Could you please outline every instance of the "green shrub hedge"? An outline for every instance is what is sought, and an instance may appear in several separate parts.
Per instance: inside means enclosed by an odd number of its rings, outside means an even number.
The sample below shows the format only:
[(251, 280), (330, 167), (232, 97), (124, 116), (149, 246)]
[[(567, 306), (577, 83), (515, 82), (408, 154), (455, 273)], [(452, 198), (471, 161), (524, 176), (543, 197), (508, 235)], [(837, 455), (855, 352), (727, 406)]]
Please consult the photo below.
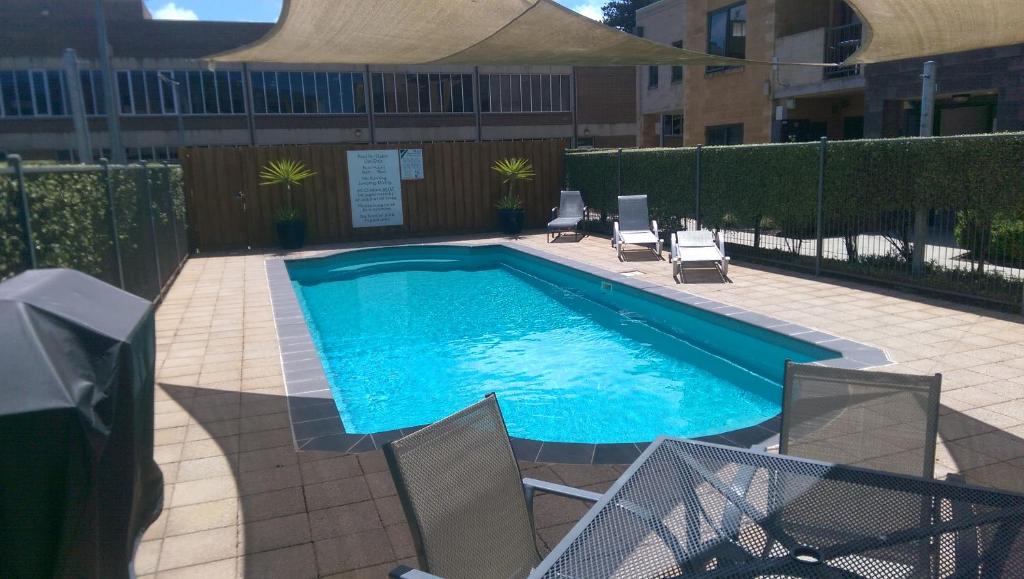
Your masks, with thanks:
[[(25, 182), (37, 260), (39, 267), (66, 267), (76, 269), (116, 284), (107, 192), (102, 172), (97, 170), (78, 173), (26, 173)], [(127, 270), (134, 260), (147, 259), (152, 255), (152, 243), (148, 238), (148, 215), (145, 211), (145, 179), (142, 171), (112, 169), (111, 180), (116, 209), (120, 246), (127, 276), (132, 275)], [(22, 228), (20, 203), (13, 175), (0, 175), (0, 279), (16, 274), (28, 266)], [(153, 211), (158, 227), (171, 221), (169, 211), (173, 209), (175, 218), (183, 224), (186, 217), (180, 167), (169, 168), (171, 203), (158, 203), (167, 191), (163, 168), (154, 167), (149, 171), (153, 179)], [(141, 255), (147, 249), (150, 255)]]
[[(957, 238), (979, 271), (989, 255), (1020, 267), (1024, 262), (1024, 240), (1020, 218), (1024, 217), (1024, 132), (958, 137), (879, 139), (828, 142), (822, 209), (824, 237), (844, 237), (850, 265), (859, 264), (858, 234), (882, 235), (891, 242), (896, 257), (908, 262), (912, 255), (912, 231), (916, 211), (958, 214)], [(710, 227), (751, 230), (758, 248), (761, 231), (792, 239), (813, 239), (816, 235), (820, 143), (801, 143), (706, 147), (702, 149), (699, 199), (701, 220)], [(622, 150), (622, 193), (648, 195), (654, 216), (696, 217), (696, 148)], [(591, 209), (613, 214), (617, 211), (618, 151), (611, 150), (566, 153), (566, 187), (580, 190)]]

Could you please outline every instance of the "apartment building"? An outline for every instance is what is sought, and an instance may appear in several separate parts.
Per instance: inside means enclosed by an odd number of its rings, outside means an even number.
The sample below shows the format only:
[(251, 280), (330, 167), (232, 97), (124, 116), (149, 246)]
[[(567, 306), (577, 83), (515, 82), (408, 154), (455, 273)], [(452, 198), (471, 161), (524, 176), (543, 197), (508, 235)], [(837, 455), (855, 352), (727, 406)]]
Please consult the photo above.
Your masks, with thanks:
[[(675, 44), (682, 26), (682, 47), (769, 63), (730, 67), (691, 67), (680, 73), (680, 83), (664, 87), (667, 67), (642, 67), (637, 71), (640, 114), (638, 142), (645, 146), (814, 141), (824, 136), (834, 140), (919, 134), (922, 59), (858, 66), (797, 66), (790, 63), (835, 63), (844, 61), (860, 47), (864, 29), (855, 11), (842, 0), (663, 0), (637, 12), (638, 31), (656, 41)], [(1024, 45), (936, 56), (938, 87), (934, 134), (945, 135), (1024, 129)], [(679, 110), (682, 114), (677, 125), (673, 117), (669, 135), (681, 124), (682, 140), (661, 138), (665, 118)]]
[[(684, 95), (683, 90), (684, 66), (648, 66), (639, 68), (637, 72), (637, 92), (640, 112), (638, 143), (640, 147), (667, 147), (683, 145), (683, 111)], [(649, 40), (680, 48), (684, 47), (687, 0), (660, 0), (636, 11), (636, 34)]]
[(272, 25), (263, 23), (160, 21), (151, 18), (142, 0), (104, 0), (114, 81), (105, 80), (99, 67), (93, 3), (79, 0), (5, 0), (0, 5), (0, 117), (0, 150), (19, 153), (28, 158), (74, 159), (75, 142), (68, 83), (61, 56), (67, 48), (77, 51), (78, 73), (94, 156), (110, 156), (105, 91), (114, 88), (123, 144), (129, 160), (174, 159), (179, 146), (246, 145), (352, 142), (405, 142), (566, 138), (591, 146), (635, 146), (637, 133), (634, 67), (523, 66), (519, 67), (369, 67), (359, 64), (331, 66), (285, 66), (254, 63), (210, 69), (200, 58), (259, 39)]

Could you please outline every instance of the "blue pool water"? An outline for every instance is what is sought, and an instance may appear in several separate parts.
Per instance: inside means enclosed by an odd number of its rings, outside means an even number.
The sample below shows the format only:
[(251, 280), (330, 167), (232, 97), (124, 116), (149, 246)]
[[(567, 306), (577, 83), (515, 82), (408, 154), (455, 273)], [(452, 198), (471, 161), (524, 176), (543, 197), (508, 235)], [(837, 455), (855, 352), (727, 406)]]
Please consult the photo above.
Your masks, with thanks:
[(348, 433), (371, 433), (431, 423), (496, 391), (511, 435), (547, 441), (597, 443), (648, 441), (660, 434), (691, 437), (715, 434), (757, 424), (779, 413), (783, 362), (786, 358), (804, 362), (838, 356), (834, 352), (673, 302), (502, 247), (419, 247), (367, 250), (289, 264), (289, 271)]

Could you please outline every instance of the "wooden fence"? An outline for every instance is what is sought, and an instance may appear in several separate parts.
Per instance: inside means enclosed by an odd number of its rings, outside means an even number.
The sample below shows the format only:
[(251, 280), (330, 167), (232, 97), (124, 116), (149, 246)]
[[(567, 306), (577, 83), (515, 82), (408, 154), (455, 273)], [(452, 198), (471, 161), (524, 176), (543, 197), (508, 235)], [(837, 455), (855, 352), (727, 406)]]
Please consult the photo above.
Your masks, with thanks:
[[(317, 174), (294, 191), (295, 204), (307, 222), (307, 244), (494, 231), (498, 227), (495, 205), (502, 192), (501, 177), (490, 168), (497, 159), (522, 156), (533, 162), (537, 175), (534, 180), (520, 185), (519, 192), (526, 210), (526, 227), (539, 227), (546, 223), (564, 180), (564, 140), (461, 142), (400, 145), (322, 145), (202, 148), (186, 148), (182, 152), (191, 246), (201, 251), (273, 246), (277, 243), (275, 220), (284, 202), (284, 187), (259, 185), (259, 169), (271, 160), (290, 159), (302, 161)], [(404, 222), (401, 226), (353, 228), (346, 153), (351, 150), (374, 150), (411, 148), (422, 149), (424, 179), (401, 181)]]

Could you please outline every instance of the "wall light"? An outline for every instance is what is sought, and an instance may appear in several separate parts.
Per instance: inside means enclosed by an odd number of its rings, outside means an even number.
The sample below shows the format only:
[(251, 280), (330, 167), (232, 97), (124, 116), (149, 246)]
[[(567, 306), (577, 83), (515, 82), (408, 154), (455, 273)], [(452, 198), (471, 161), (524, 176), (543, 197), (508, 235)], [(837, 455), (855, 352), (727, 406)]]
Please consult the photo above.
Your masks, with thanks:
[(971, 95), (969, 94), (956, 94), (952, 96), (952, 102), (958, 104), (965, 104), (970, 101)]

